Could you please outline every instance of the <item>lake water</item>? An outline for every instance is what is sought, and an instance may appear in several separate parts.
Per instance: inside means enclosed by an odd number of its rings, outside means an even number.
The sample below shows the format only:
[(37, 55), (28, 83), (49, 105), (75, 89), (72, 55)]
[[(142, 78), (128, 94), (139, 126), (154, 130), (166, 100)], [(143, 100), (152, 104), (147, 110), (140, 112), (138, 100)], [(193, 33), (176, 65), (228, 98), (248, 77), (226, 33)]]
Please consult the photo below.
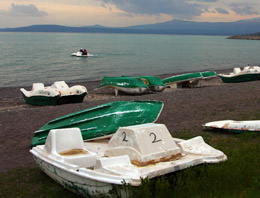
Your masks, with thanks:
[[(260, 42), (248, 40), (234, 40), (226, 39), (226, 36), (203, 36), (181, 35), (161, 35), (139, 34), (119, 34), (51, 33), (0, 33), (0, 53), (1, 57), (0, 66), (0, 87), (16, 86), (20, 87), (27, 86), (31, 86), (35, 82), (42, 82), (47, 85), (59, 80), (64, 80), (68, 82), (86, 80), (98, 80), (105, 76), (138, 75), (154, 75), (170, 73), (213, 70), (218, 69), (223, 69), (235, 67), (242, 67), (246, 65), (260, 65)], [(88, 58), (76, 57), (72, 57), (71, 53), (79, 50), (81, 48), (86, 48), (93, 56)]]

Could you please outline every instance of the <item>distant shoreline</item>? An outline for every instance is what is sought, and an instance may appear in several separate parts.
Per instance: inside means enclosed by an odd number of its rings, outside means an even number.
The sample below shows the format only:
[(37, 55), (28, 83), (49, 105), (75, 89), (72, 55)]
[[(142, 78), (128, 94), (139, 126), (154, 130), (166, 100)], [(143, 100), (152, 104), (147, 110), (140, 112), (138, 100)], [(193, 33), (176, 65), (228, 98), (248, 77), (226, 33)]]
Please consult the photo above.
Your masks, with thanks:
[(250, 40), (260, 40), (260, 36), (256, 36), (242, 35), (236, 35), (228, 37), (228, 39), (235, 39)]

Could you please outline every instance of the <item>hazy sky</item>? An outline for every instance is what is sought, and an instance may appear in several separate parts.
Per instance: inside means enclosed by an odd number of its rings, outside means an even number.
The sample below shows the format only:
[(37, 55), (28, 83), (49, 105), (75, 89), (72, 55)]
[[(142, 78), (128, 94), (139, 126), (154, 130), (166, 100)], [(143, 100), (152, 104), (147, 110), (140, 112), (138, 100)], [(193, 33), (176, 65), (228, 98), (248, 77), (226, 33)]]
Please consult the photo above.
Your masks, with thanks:
[(100, 25), (112, 27), (118, 27), (143, 24), (148, 24), (168, 21), (174, 19), (180, 19), (196, 21), (207, 21), (214, 22), (219, 21), (224, 22), (240, 20), (260, 17), (260, 0), (0, 0), (0, 28), (11, 27), (17, 27), (38, 24), (55, 24), (73, 26), (86, 26), (98, 24)]

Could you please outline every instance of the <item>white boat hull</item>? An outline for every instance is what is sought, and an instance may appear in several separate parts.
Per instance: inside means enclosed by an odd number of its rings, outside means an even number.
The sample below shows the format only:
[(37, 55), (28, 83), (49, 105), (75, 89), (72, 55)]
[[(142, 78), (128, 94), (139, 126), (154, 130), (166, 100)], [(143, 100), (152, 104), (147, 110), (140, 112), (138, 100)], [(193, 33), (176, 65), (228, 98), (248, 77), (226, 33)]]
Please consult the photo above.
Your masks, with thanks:
[(248, 131), (255, 132), (260, 132), (260, 120), (246, 121), (241, 121), (227, 120), (223, 120), (221, 121), (216, 121), (207, 123), (203, 125), (205, 128), (214, 129), (218, 129), (229, 130), (235, 132), (244, 132)]
[(56, 165), (55, 165), (51, 162), (44, 161), (38, 157), (34, 156), (34, 158), (36, 162), (42, 171), (48, 175), (48, 176), (61, 185), (71, 191), (81, 196), (86, 197), (107, 196), (109, 195), (109, 191), (111, 191), (113, 187), (111, 183), (106, 183), (84, 177), (79, 173), (78, 174), (76, 170), (73, 171), (68, 169), (64, 169), (64, 167), (60, 167)]
[[(101, 140), (97, 141), (83, 142), (80, 130), (76, 128), (51, 130), (46, 141), (45, 145), (33, 147), (30, 151), (33, 155), (35, 160), (41, 169), (54, 180), (66, 188), (84, 197), (95, 196), (111, 196), (110, 191), (115, 189), (122, 197), (129, 197), (129, 192), (124, 190), (122, 185), (125, 183), (134, 186), (140, 186), (142, 177), (150, 179), (190, 167), (205, 163), (218, 163), (227, 159), (226, 155), (222, 152), (217, 150), (205, 143), (202, 137), (196, 137), (189, 140), (184, 140), (172, 138), (165, 126), (161, 124), (151, 124), (138, 125), (127, 127), (120, 127), (110, 140)], [(80, 149), (85, 152), (78, 154), (71, 154), (72, 151)], [(63, 151), (69, 151), (70, 153), (65, 155)], [(141, 165), (134, 165), (139, 160)]]

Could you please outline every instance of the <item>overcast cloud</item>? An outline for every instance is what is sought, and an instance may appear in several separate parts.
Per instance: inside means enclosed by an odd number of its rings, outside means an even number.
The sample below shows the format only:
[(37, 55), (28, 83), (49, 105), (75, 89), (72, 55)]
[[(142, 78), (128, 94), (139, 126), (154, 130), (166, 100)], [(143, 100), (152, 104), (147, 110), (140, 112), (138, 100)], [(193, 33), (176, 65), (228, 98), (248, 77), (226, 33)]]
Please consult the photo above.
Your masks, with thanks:
[(0, 13), (11, 16), (34, 16), (40, 17), (49, 15), (46, 12), (42, 11), (39, 10), (36, 6), (32, 4), (24, 5), (22, 4), (20, 5), (12, 3), (10, 8), (8, 9), (10, 10), (4, 11), (5, 10), (0, 11)]
[(200, 4), (193, 2), (193, 3), (188, 0), (159, 0), (161, 1), (155, 0), (101, 0), (105, 5), (109, 3), (113, 4), (118, 8), (126, 12), (137, 14), (146, 14), (155, 15), (164, 14), (173, 15), (177, 17), (184, 18), (190, 18), (193, 16), (199, 16), (202, 12), (202, 8), (203, 8)]
[(50, 24), (55, 23), (55, 24), (76, 26), (98, 24), (106, 26), (122, 27), (126, 26), (142, 24), (149, 24), (169, 21), (173, 19), (179, 19), (197, 21), (207, 21), (211, 22), (228, 21), (232, 21), (260, 17), (260, 0), (173, 0), (10, 0), (0, 0), (0, 27), (11, 26), (17, 26), (35, 24)]
[(236, 13), (240, 15), (250, 15), (259, 14), (258, 10), (260, 7), (258, 2), (258, 6), (252, 2), (257, 2), (260, 0), (247, 0), (247, 2), (243, 1), (228, 0), (224, 1), (218, 0), (159, 0), (161, 1), (155, 0), (99, 0), (104, 3), (103, 5), (113, 4), (118, 8), (126, 12), (136, 14), (147, 14), (151, 15), (166, 14), (171, 15), (178, 18), (189, 19), (196, 16), (199, 16), (209, 8), (215, 9), (218, 13), (225, 14), (229, 14), (228, 8), (232, 10)]
[(259, 14), (259, 10), (258, 12), (255, 8), (256, 8), (256, 5), (255, 4), (251, 5), (250, 5), (246, 3), (235, 3), (231, 4), (231, 9), (235, 12), (240, 15), (246, 15)]

